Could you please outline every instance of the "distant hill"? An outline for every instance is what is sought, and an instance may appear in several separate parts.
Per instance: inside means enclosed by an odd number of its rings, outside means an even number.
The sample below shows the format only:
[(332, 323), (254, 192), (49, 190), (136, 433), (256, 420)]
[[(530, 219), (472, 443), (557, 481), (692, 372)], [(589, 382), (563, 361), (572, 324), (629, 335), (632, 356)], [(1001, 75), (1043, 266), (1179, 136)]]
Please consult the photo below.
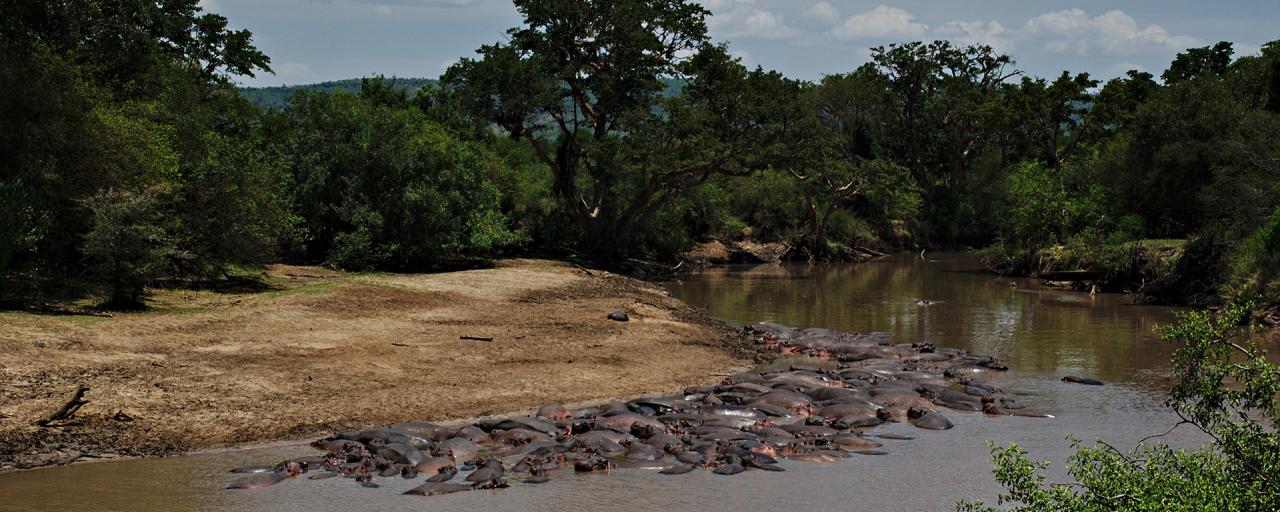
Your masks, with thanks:
[[(339, 91), (358, 93), (361, 87), (361, 79), (357, 78), (308, 84), (267, 87), (239, 87), (241, 96), (262, 108), (280, 108), (285, 106), (290, 98), (295, 92), (304, 90), (331, 93)], [(420, 78), (394, 78), (397, 88), (412, 92), (416, 91), (425, 85), (437, 83), (439, 80)], [(683, 81), (667, 78), (662, 80), (664, 87), (663, 95), (668, 97), (677, 96), (682, 92), (684, 86)]]
[[(295, 92), (304, 90), (331, 93), (339, 91), (358, 93), (361, 87), (361, 78), (307, 84), (269, 87), (243, 87), (239, 88), (242, 97), (263, 108), (279, 108), (285, 106), (290, 98)], [(430, 83), (436, 83), (435, 79), (415, 78), (395, 78), (396, 88), (413, 92)]]

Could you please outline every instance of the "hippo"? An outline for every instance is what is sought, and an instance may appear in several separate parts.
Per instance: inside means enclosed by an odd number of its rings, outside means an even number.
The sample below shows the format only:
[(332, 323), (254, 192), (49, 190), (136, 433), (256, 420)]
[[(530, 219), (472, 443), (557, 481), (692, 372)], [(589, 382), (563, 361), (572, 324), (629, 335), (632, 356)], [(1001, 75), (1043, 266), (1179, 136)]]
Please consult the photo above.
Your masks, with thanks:
[(552, 403), (541, 406), (535, 414), (535, 416), (550, 421), (555, 422), (568, 421), (573, 415), (571, 411), (559, 403)]
[(1069, 375), (1065, 376), (1061, 379), (1063, 382), (1074, 383), (1085, 385), (1100, 386), (1105, 385), (1101, 381), (1089, 378), (1083, 378), (1075, 376)]
[(398, 464), (407, 464), (413, 466), (418, 464), (427, 459), (420, 450), (410, 445), (397, 443), (388, 443), (376, 449), (375, 453), (391, 462)]
[(290, 461), (286, 461), (282, 463), (283, 469), (277, 471), (253, 473), (239, 479), (228, 485), (226, 489), (239, 489), (252, 490), (264, 488), (301, 474), (307, 471), (301, 465)]
[(275, 468), (272, 466), (267, 466), (253, 465), (251, 466), (244, 466), (235, 468), (229, 471), (233, 473), (247, 474), (258, 473), (274, 472)]
[(501, 486), (505, 472), (504, 465), (500, 460), (493, 458), (488, 458), (481, 462), (476, 470), (467, 475), (465, 480), (469, 482), (473, 482), (477, 488), (492, 488), (492, 486)]
[(987, 403), (984, 407), (983, 412), (989, 415), (1010, 416), (1036, 417), (1039, 418), (1054, 418), (1054, 416), (1049, 414), (1027, 412), (1020, 410), (1011, 410), (997, 405), (993, 403)]
[(877, 442), (855, 434), (849, 434), (845, 433), (835, 435), (830, 438), (831, 442), (844, 449), (854, 451), (878, 448), (883, 445)]
[(480, 429), (490, 433), (491, 437), (494, 430), (507, 430), (524, 429), (542, 433), (551, 436), (556, 436), (564, 431), (554, 423), (539, 418), (527, 417), (519, 417), (517, 418), (506, 418), (498, 420), (488, 421), (477, 423)]
[(930, 411), (914, 408), (908, 410), (907, 416), (912, 424), (919, 428), (933, 430), (947, 430), (953, 428), (953, 424), (945, 417), (938, 413)]
[(684, 451), (676, 454), (675, 456), (677, 461), (687, 464), (696, 465), (704, 463), (706, 460), (706, 456), (702, 453), (694, 451)]
[(553, 440), (553, 438), (543, 433), (521, 428), (516, 428), (509, 430), (494, 429), (491, 433), (491, 437), (497, 442), (502, 444), (516, 446), (536, 442), (544, 442)]
[(457, 475), (458, 471), (456, 467), (452, 465), (440, 468), (438, 472), (427, 479), (427, 482), (447, 482)]
[(626, 453), (625, 458), (629, 460), (634, 460), (653, 461), (662, 459), (664, 455), (663, 451), (656, 448), (650, 445), (641, 443), (633, 443)]
[(263, 488), (276, 484), (288, 478), (283, 473), (271, 471), (273, 472), (254, 473), (233, 482), (226, 487), (228, 489), (242, 489), (251, 490)]
[(687, 464), (679, 464), (661, 470), (658, 474), (669, 475), (675, 475), (686, 474), (693, 471), (696, 467), (695, 465)]
[(451, 435), (439, 441), (443, 442), (455, 437), (459, 437), (467, 439), (476, 444), (481, 445), (486, 445), (493, 442), (488, 432), (475, 425), (467, 425), (458, 429)]
[(832, 427), (841, 430), (847, 430), (861, 428), (873, 427), (882, 424), (883, 420), (879, 417), (874, 415), (852, 415), (844, 416), (832, 422)]
[(715, 474), (720, 475), (734, 475), (746, 471), (746, 468), (740, 464), (735, 462), (722, 465), (711, 471)]
[(659, 433), (650, 436), (644, 440), (645, 444), (649, 445), (665, 453), (674, 453), (684, 447), (684, 440), (669, 434), (663, 433)]
[(415, 465), (415, 469), (421, 474), (435, 474), (446, 468), (452, 467), (456, 469), (456, 461), (452, 449), (446, 449), (445, 453), (441, 456), (424, 459), (424, 460)]
[(429, 482), (409, 490), (404, 493), (406, 495), (432, 496), (472, 490), (472, 486), (463, 484), (436, 482)]
[(480, 446), (466, 437), (453, 437), (437, 445), (434, 451), (435, 456), (440, 456), (452, 451), (455, 460), (467, 461), (476, 456), (480, 450)]

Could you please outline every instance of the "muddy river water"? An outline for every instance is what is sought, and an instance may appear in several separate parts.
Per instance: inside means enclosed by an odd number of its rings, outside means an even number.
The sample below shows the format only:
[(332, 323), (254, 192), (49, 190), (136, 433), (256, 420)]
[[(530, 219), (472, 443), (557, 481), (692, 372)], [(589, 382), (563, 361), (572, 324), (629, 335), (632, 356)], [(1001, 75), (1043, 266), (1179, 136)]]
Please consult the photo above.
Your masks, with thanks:
[[(642, 469), (616, 469), (612, 475), (560, 473), (548, 484), (423, 498), (398, 494), (418, 484), (388, 479), (382, 489), (361, 488), (344, 479), (290, 481), (258, 491), (240, 492), (222, 490), (233, 478), (226, 469), (247, 464), (270, 464), (288, 457), (314, 454), (306, 446), (285, 446), (162, 459), (90, 464), (0, 476), (0, 511), (333, 511), (366, 510), (394, 511), (685, 510), (845, 510), (890, 511), (951, 510), (958, 499), (994, 499), (999, 489), (992, 480), (987, 443), (1017, 442), (1038, 458), (1055, 462), (1051, 475), (1062, 476), (1062, 464), (1071, 453), (1068, 434), (1085, 441), (1100, 439), (1125, 448), (1176, 423), (1163, 404), (1172, 347), (1160, 342), (1152, 327), (1174, 320), (1168, 308), (1129, 305), (1126, 296), (1088, 294), (1041, 287), (1033, 281), (992, 276), (968, 255), (931, 253), (926, 259), (909, 254), (867, 264), (791, 265), (714, 269), (668, 284), (673, 295), (737, 325), (767, 320), (786, 325), (892, 332), (898, 341), (923, 340), (1001, 357), (1012, 369), (994, 378), (994, 384), (1021, 395), (1018, 399), (1057, 418), (996, 417), (946, 410), (956, 428), (946, 431), (927, 431), (900, 424), (877, 430), (909, 433), (914, 441), (885, 441), (886, 456), (862, 456), (831, 464), (784, 461), (785, 473), (752, 471), (729, 477), (702, 472), (667, 477)], [(1068, 373), (1106, 381), (1102, 387), (1067, 384), (1058, 380)], [(1203, 441), (1191, 432), (1178, 431), (1164, 441), (1191, 447)]]

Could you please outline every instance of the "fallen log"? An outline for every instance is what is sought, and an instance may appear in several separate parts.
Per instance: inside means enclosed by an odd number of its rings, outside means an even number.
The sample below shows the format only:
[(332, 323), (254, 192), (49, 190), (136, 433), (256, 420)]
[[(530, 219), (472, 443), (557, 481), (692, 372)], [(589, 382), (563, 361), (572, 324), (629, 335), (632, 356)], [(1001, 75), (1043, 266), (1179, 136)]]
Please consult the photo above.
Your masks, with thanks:
[(81, 384), (77, 389), (73, 397), (67, 402), (57, 411), (48, 417), (35, 422), (35, 426), (47, 427), (56, 422), (65, 421), (71, 419), (80, 408), (90, 401), (82, 399), (90, 388)]
[(487, 342), (491, 342), (495, 339), (492, 337), (464, 336), (460, 336), (460, 340), (482, 341)]
[(1073, 271), (1045, 271), (1038, 274), (1038, 278), (1051, 281), (1076, 281), (1095, 280), (1103, 276), (1100, 272), (1084, 270), (1075, 270)]

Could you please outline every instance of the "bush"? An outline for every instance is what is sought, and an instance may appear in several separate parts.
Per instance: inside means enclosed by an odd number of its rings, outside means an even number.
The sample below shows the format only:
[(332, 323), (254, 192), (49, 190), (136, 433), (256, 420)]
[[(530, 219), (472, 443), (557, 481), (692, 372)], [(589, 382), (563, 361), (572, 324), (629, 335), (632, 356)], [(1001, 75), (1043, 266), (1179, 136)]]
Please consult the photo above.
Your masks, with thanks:
[(1242, 288), (1241, 293), (1261, 295), (1269, 303), (1280, 303), (1280, 208), (1277, 208), (1265, 224), (1244, 240), (1236, 251), (1235, 264), (1236, 280)]
[(280, 162), (243, 138), (235, 138), (208, 132), (203, 134), (199, 158), (185, 169), (172, 205), (177, 226), (178, 247), (193, 256), (199, 268), (191, 269), (207, 275), (223, 274), (229, 264), (263, 264), (276, 256), (278, 246), (289, 240), (295, 220), (289, 212), (287, 171)]
[(500, 194), (490, 179), (503, 161), (477, 144), (458, 140), (415, 108), (381, 105), (348, 93), (296, 95), (280, 120), (287, 134), (280, 150), (289, 158), (296, 187), (294, 201), (306, 232), (307, 251), (310, 256), (344, 268), (365, 269), (373, 267), (407, 269), (427, 267), (447, 258), (477, 256), (517, 241), (500, 210)]
[(108, 295), (106, 305), (114, 307), (137, 307), (142, 305), (142, 298), (145, 287), (163, 274), (168, 267), (168, 258), (173, 251), (160, 224), (160, 217), (155, 208), (155, 199), (151, 193), (136, 194), (125, 192), (106, 191), (94, 195), (85, 201), (85, 206), (92, 212), (94, 221), (92, 229), (85, 235), (81, 251), (90, 261), (89, 270), (91, 279), (102, 285)]
[(1032, 248), (1046, 246), (1064, 242), (1075, 233), (1096, 223), (1101, 214), (1101, 192), (1083, 176), (1083, 171), (1074, 167), (1055, 169), (1045, 167), (1037, 163), (1023, 163), (1010, 174), (1005, 185), (1005, 208), (999, 222), (1000, 239), (1008, 243)]
[(0, 225), (0, 275), (8, 269), (15, 255), (21, 255), (32, 250), (41, 237), (46, 223), (39, 208), (35, 205), (34, 192), (19, 179), (9, 180), (0, 179), (0, 218), (5, 219)]

